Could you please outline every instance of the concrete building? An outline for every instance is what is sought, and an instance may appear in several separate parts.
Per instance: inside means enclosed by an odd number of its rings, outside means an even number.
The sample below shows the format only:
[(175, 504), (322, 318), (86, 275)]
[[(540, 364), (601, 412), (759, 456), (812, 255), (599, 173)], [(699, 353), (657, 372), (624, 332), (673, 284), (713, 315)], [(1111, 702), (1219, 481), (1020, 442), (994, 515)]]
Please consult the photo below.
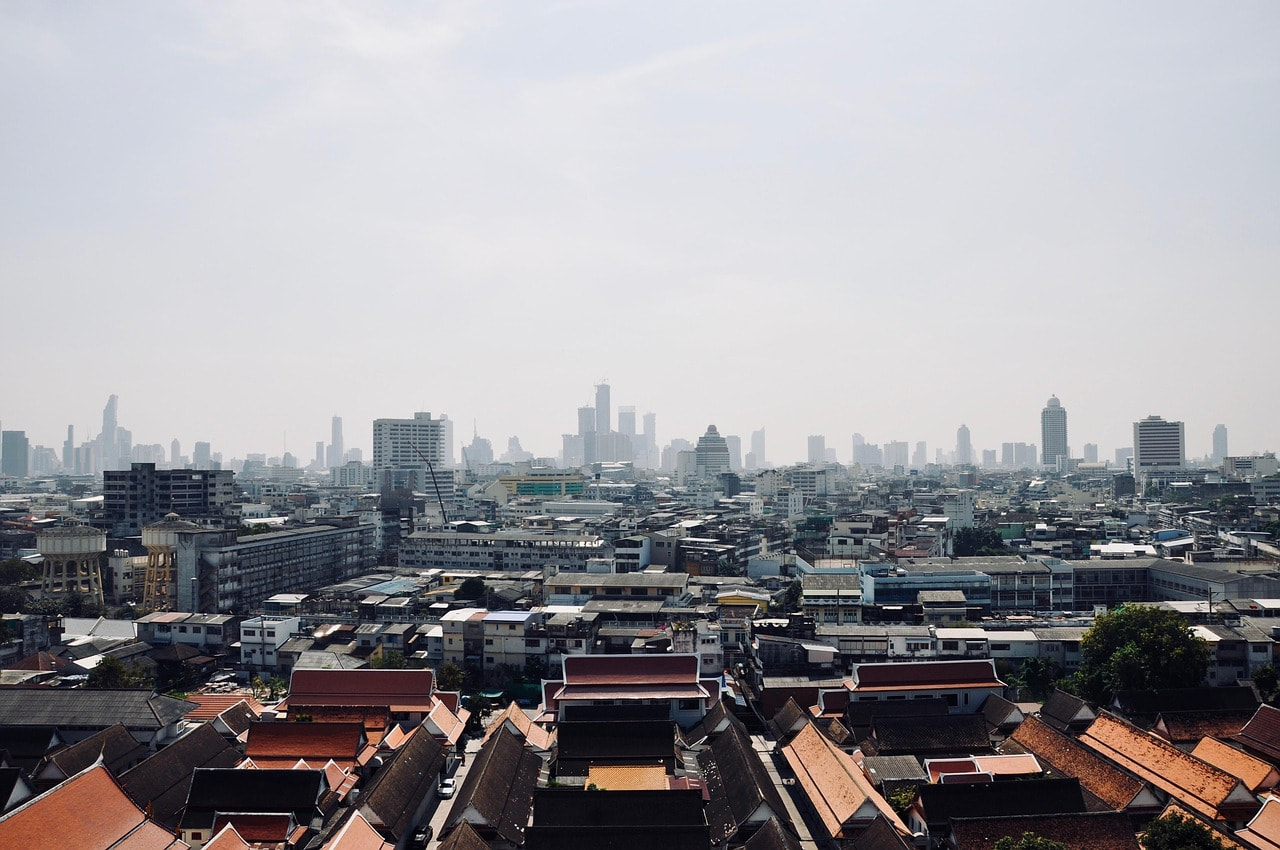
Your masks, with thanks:
[(695, 450), (695, 459), (696, 475), (704, 480), (714, 480), (720, 475), (731, 471), (730, 456), (726, 440), (719, 433), (714, 425), (709, 425), (704, 435), (699, 438)]
[(586, 570), (587, 560), (610, 557), (611, 549), (602, 538), (594, 535), (524, 530), (505, 530), (492, 532), (431, 531), (416, 532), (403, 540), (399, 553), (399, 566), (416, 569), (440, 568), (449, 569), (518, 571), (539, 570), (552, 566)]
[(113, 534), (120, 536), (138, 536), (144, 526), (158, 522), (171, 512), (192, 519), (223, 521), (236, 496), (236, 487), (233, 473), (229, 470), (173, 469), (157, 469), (155, 463), (134, 463), (129, 470), (104, 470), (103, 496), (104, 518)]
[(24, 431), (6, 430), (0, 433), (0, 474), (21, 478), (26, 478), (29, 473), (29, 458), (30, 450), (29, 441)]
[(1214, 429), (1212, 437), (1212, 461), (1216, 464), (1221, 464), (1228, 456), (1228, 430), (1224, 424), (1218, 424)]
[(969, 465), (973, 463), (973, 455), (970, 431), (966, 425), (962, 424), (957, 430), (955, 462), (956, 465)]
[(1183, 422), (1166, 421), (1155, 414), (1134, 423), (1134, 473), (1141, 480), (1154, 473), (1180, 469), (1185, 466), (1185, 428)]
[(143, 544), (148, 553), (146, 563), (142, 603), (144, 608), (151, 611), (172, 611), (176, 605), (176, 567), (177, 533), (199, 531), (202, 527), (182, 519), (176, 513), (169, 513), (162, 521), (144, 526), (142, 530)]
[(429, 412), (418, 412), (410, 419), (378, 419), (373, 421), (373, 470), (377, 485), (385, 489), (405, 489), (425, 492), (434, 495), (438, 490), (442, 499), (453, 499), (453, 476), (449, 469), (451, 452), (447, 450), (451, 423), (443, 416), (434, 420)]
[(1056, 396), (1052, 396), (1041, 411), (1042, 455), (1042, 465), (1053, 470), (1065, 470), (1065, 464), (1069, 456), (1067, 422), (1067, 411)]
[(807, 463), (815, 465), (822, 465), (826, 463), (826, 456), (825, 435), (810, 435), (807, 439)]
[(260, 616), (243, 621), (240, 625), (240, 663), (251, 672), (267, 672), (288, 675), (289, 670), (281, 665), (280, 649), (289, 639), (303, 633), (299, 617)]

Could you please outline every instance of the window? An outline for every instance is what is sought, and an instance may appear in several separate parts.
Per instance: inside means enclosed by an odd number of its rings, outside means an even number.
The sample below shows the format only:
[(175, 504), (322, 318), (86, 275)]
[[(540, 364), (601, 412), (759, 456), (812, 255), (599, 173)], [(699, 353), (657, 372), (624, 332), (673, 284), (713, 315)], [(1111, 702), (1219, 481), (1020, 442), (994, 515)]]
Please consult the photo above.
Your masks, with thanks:
[(485, 645), (487, 646), (491, 646), (494, 644), (494, 640), (491, 638), (486, 638), (485, 641)]
[(953, 651), (958, 650), (958, 641), (954, 640), (945, 640), (940, 643), (943, 651)]
[(1269, 649), (1269, 647), (1265, 645), (1251, 645), (1251, 652), (1256, 654), (1267, 653)]
[(1011, 644), (1007, 643), (993, 643), (990, 648), (994, 651), (1009, 651), (1011, 648)]

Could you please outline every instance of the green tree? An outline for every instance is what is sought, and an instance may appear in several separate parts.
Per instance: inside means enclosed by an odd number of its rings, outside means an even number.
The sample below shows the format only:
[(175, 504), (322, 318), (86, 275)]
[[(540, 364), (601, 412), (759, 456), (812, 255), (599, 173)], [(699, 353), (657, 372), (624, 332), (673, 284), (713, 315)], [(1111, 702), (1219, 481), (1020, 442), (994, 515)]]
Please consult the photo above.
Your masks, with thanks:
[(1207, 641), (1194, 634), (1181, 615), (1175, 611), (1152, 607), (1123, 605), (1098, 617), (1082, 638), (1080, 667), (1070, 682), (1070, 689), (1085, 699), (1099, 703), (1109, 702), (1116, 691), (1197, 687), (1203, 682), (1209, 665), (1210, 649)]
[(905, 814), (917, 796), (917, 788), (913, 785), (902, 785), (890, 791), (886, 796), (886, 800), (894, 811), (901, 816)]
[(89, 689), (103, 689), (118, 688), (149, 689), (151, 685), (150, 676), (136, 663), (126, 664), (115, 656), (106, 656), (90, 671), (86, 685)]
[(1048, 657), (1032, 657), (1024, 660), (1015, 677), (1012, 677), (1021, 688), (1020, 698), (1036, 700), (1044, 700), (1063, 675), (1062, 669)]
[(1067, 844), (1039, 836), (1032, 832), (1026, 831), (1019, 837), (1006, 836), (999, 839), (994, 846), (995, 850), (1070, 850)]
[(443, 665), (437, 670), (436, 679), (437, 689), (449, 692), (461, 692), (465, 683), (466, 675), (462, 668), (450, 662)]
[(29, 603), (29, 598), (26, 592), (17, 587), (0, 587), (0, 613), (21, 613)]
[(786, 612), (793, 612), (799, 609), (802, 596), (802, 585), (800, 579), (793, 579), (783, 592), (780, 606), (780, 610)]
[(1252, 680), (1263, 700), (1273, 705), (1280, 693), (1280, 676), (1273, 665), (1268, 664), (1255, 669)]
[(987, 527), (977, 527), (975, 528), (961, 528), (957, 530), (953, 539), (953, 551), (955, 556), (960, 557), (1009, 554), (1003, 540), (993, 528)]
[(371, 666), (377, 669), (402, 669), (408, 666), (404, 654), (398, 650), (389, 650), (382, 653), (375, 657), (372, 661)]
[(8, 559), (0, 562), (0, 585), (15, 585), (21, 582), (40, 578), (41, 572), (39, 568), (20, 559)]
[(486, 588), (483, 580), (478, 577), (472, 576), (463, 581), (454, 592), (455, 599), (464, 600), (475, 600), (480, 598), (484, 595)]
[(1165, 817), (1156, 819), (1150, 823), (1146, 832), (1140, 838), (1140, 845), (1147, 850), (1223, 850), (1224, 845), (1209, 827), (1194, 819), (1177, 814), (1173, 813)]

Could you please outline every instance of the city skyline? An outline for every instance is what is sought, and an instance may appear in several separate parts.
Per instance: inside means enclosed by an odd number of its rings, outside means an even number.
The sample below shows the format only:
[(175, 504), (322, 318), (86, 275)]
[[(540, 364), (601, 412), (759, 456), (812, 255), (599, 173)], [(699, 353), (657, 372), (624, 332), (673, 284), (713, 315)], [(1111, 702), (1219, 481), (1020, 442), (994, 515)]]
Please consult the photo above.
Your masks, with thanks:
[[(514, 434), (537, 456), (554, 456), (603, 376), (612, 387), (611, 415), (656, 413), (658, 442), (696, 441), (709, 424), (743, 440), (765, 427), (770, 464), (802, 460), (811, 434), (848, 462), (851, 434), (951, 451), (959, 425), (968, 426), (976, 458), (1008, 441), (1041, 444), (1039, 414), (1051, 393), (1069, 410), (1074, 455), (1088, 442), (1105, 458), (1131, 443), (1132, 423), (1153, 414), (1185, 423), (1187, 456), (1210, 455), (1214, 425), (1226, 424), (1233, 455), (1279, 448), (1280, 397), (1262, 349), (1280, 305), (1280, 221), (1279, 6), (1145, 3), (1062, 7), (693, 5), (664, 13), (626, 4), (300, 5), (6, 5), (0, 9), (0, 102), (10, 119), (0, 137), (0, 278), (6, 282), (5, 369), (0, 370), (0, 426), (60, 453), (70, 423), (78, 444), (99, 434), (102, 401), (115, 393), (134, 444), (207, 443), (226, 457), (289, 451), (306, 464), (339, 415), (347, 447), (370, 451), (372, 420), (432, 410), (503, 445)], [(1184, 327), (1201, 320), (1194, 346)]]

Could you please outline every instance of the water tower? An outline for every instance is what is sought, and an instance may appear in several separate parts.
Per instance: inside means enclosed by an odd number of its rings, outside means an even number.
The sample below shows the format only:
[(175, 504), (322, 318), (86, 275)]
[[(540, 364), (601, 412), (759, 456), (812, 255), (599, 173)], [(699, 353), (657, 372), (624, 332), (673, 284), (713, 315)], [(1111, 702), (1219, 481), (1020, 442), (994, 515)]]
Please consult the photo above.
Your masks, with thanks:
[(147, 611), (172, 611), (176, 605), (176, 555), (179, 532), (200, 531), (200, 525), (183, 520), (175, 513), (169, 513), (160, 521), (143, 527), (141, 531), (143, 544), (148, 553), (142, 604)]
[(106, 550), (106, 534), (102, 531), (79, 523), (43, 529), (36, 534), (36, 548), (44, 557), (41, 589), (43, 598), (59, 599), (76, 590), (87, 599), (101, 603), (103, 599), (100, 565), (100, 557)]

